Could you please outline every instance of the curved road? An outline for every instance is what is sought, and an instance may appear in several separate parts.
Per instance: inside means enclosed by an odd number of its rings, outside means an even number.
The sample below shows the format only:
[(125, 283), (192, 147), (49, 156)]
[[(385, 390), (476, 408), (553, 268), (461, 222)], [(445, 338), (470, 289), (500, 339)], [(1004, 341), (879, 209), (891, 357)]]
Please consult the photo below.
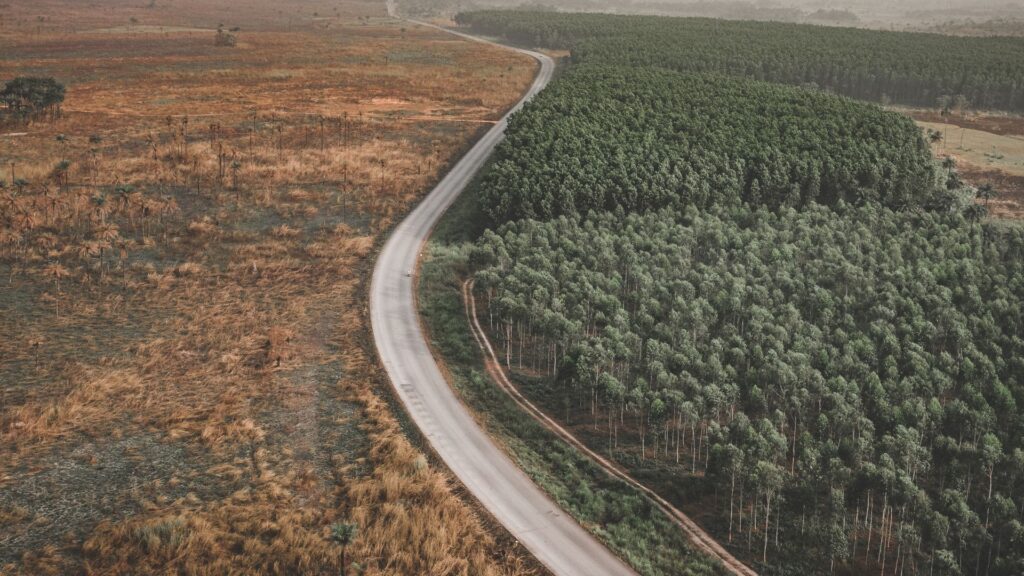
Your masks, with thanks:
[[(409, 274), (416, 268), (419, 252), (435, 224), (484, 163), (503, 136), (507, 114), (462, 158), (436, 187), (392, 233), (377, 260), (371, 284), (370, 307), (372, 328), (377, 349), (393, 385), (410, 416), (449, 468), (494, 517), (521, 543), (556, 576), (631, 576), (636, 573), (567, 514), (522, 472), (479, 426), (455, 394), (442, 374), (428, 346), (421, 328), (415, 302), (414, 277)], [(540, 69), (531, 89), (509, 114), (542, 89), (550, 80), (554, 66), (550, 58), (536, 52), (517, 50), (538, 60)], [(451, 32), (470, 39), (477, 38)]]

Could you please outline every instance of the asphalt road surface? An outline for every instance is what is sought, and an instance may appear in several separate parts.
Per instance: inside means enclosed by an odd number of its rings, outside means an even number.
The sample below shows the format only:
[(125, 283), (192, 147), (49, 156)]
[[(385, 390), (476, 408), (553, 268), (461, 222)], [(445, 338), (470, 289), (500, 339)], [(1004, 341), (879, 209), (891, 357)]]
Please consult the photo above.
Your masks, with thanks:
[[(482, 166), (502, 137), (506, 126), (507, 116), (486, 133), (406, 219), (393, 231), (377, 260), (372, 279), (370, 301), (372, 329), (379, 356), (399, 397), (413, 420), (448, 467), (492, 515), (551, 572), (558, 576), (576, 576), (631, 575), (636, 573), (567, 514), (520, 470), (476, 422), (449, 386), (432, 355), (421, 329), (415, 302), (414, 280), (418, 256), (434, 225)], [(555, 65), (549, 57), (535, 52), (519, 50), (540, 62), (539, 72), (530, 90), (514, 110), (544, 87), (550, 80)]]

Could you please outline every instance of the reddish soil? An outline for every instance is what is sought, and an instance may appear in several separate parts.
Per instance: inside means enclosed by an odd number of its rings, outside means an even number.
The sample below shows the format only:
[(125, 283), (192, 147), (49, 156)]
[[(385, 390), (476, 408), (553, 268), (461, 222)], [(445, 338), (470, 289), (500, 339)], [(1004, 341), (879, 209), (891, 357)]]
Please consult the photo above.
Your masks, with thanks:
[(908, 111), (908, 115), (914, 119), (920, 121), (938, 123), (944, 123), (1005, 136), (1024, 135), (1024, 116), (999, 115), (981, 116), (958, 116), (944, 117), (936, 111), (923, 110)]
[(986, 183), (991, 183), (1000, 195), (989, 202), (989, 211), (992, 216), (1011, 219), (1024, 219), (1024, 177), (1008, 174), (1002, 171), (981, 168), (968, 164), (962, 164), (958, 169), (966, 182), (976, 186)]

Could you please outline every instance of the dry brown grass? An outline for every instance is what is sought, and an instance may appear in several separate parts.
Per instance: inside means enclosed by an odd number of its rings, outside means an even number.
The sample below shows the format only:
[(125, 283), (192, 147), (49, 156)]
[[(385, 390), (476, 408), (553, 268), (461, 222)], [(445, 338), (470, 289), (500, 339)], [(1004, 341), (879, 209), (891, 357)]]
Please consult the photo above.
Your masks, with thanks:
[[(0, 159), (8, 186), (0, 196), (0, 377), (0, 574), (338, 573), (341, 550), (328, 539), (330, 523), (344, 519), (361, 527), (349, 555), (371, 574), (516, 574), (534, 571), (521, 554), (486, 526), (444, 473), (433, 467), (403, 434), (381, 393), (386, 384), (371, 354), (363, 288), (379, 235), (417, 199), (483, 124), (513, 102), (531, 78), (532, 64), (519, 56), (373, 18), (384, 10), (377, 3), (338, 3), (297, 2), (290, 25), (276, 14), (289, 3), (255, 3), (246, 10), (224, 0), (145, 3), (107, 0), (92, 8), (67, 0), (8, 7), (0, 33), (0, 78), (28, 72), (53, 75), (69, 84), (65, 115), (53, 124), (33, 124), (19, 137), (0, 137)], [(220, 20), (243, 27), (237, 49), (215, 49), (205, 32), (118, 29), (130, 15), (146, 26), (208, 27)], [(11, 187), (10, 162), (25, 186)], [(62, 158), (71, 164), (65, 174), (53, 171)]]

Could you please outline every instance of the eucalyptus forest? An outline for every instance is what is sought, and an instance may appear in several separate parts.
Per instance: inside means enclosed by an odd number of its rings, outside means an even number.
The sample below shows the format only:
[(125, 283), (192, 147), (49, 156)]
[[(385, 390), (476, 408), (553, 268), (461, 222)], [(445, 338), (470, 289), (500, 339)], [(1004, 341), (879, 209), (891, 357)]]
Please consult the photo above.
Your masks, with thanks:
[(931, 107), (941, 95), (962, 95), (979, 107), (1024, 112), (1024, 37), (959, 37), (936, 34), (897, 32), (815, 26), (774, 22), (730, 21), (715, 19), (512, 11), (480, 11), (460, 14), (456, 20), (481, 32), (498, 35), (523, 44), (571, 50), (574, 62), (590, 61), (629, 66), (656, 65), (686, 72), (714, 72), (790, 84), (819, 87), (857, 98)]
[(478, 240), (471, 254), (477, 296), (506, 366), (543, 382), (548, 412), (595, 429), (602, 451), (630, 467), (657, 462), (670, 466), (680, 486), (695, 482), (716, 497), (703, 500), (718, 519), (708, 529), (762, 573), (1009, 574), (1024, 574), (1024, 416), (1024, 230), (986, 217), (988, 191), (963, 184), (952, 161), (934, 160), (921, 132), (907, 117), (823, 89), (865, 99), (929, 104), (940, 94), (968, 94), (976, 102), (1008, 110), (1023, 108), (1024, 48), (1007, 39), (964, 39), (762, 23), (516, 12), (463, 13), (459, 22), (530, 45), (571, 49), (569, 69), (510, 121), (507, 136), (475, 187), (491, 225)]

